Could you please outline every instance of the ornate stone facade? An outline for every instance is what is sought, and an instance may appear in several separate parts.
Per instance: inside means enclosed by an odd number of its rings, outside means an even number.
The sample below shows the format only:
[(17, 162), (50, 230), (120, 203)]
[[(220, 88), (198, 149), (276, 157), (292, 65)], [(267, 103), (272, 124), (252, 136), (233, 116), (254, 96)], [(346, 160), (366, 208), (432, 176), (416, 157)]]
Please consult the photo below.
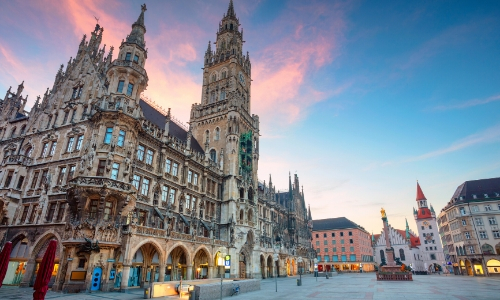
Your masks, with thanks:
[[(144, 17), (145, 4), (131, 32), (121, 43), (117, 57), (113, 58), (113, 46), (107, 54), (101, 42), (104, 29), (98, 23), (88, 39), (84, 34), (76, 56), (57, 72), (53, 87), (39, 97), (29, 113), (25, 108), (27, 97), (22, 96), (23, 84), (13, 93), (10, 88), (0, 105), (0, 145), (2, 156), (0, 172), (1, 242), (12, 241), (14, 245), (10, 270), (5, 283), (27, 286), (33, 284), (37, 265), (50, 238), (60, 242), (52, 284), (55, 291), (104, 290), (141, 286), (144, 282), (226, 276), (256, 278), (297, 273), (297, 258), (302, 255), (306, 269), (315, 255), (311, 247), (311, 216), (307, 212), (297, 175), (286, 193), (278, 193), (272, 184), (259, 183), (257, 175), (259, 154), (259, 118), (251, 113), (250, 79), (251, 69), (249, 54), (242, 55), (242, 32), (231, 1), (217, 32), (217, 50), (206, 50), (201, 102), (192, 106), (189, 129), (175, 121), (169, 110), (165, 112), (141, 95), (149, 83), (145, 65), (147, 58)], [(225, 254), (231, 255), (231, 269), (216, 266)], [(278, 269), (274, 268), (271, 257), (274, 252), (279, 252)]]

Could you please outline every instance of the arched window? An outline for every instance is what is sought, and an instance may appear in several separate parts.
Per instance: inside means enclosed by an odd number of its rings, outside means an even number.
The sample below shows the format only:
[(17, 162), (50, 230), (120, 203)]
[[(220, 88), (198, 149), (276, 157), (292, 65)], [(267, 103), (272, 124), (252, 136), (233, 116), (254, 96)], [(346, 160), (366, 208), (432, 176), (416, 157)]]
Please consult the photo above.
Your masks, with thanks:
[(233, 24), (231, 22), (230, 26), (230, 30), (233, 30)]
[(250, 187), (248, 190), (248, 198), (249, 200), (253, 200), (254, 194), (253, 196), (254, 192), (253, 194), (253, 189)]
[(205, 133), (205, 138), (206, 142), (209, 142), (210, 140), (210, 135), (209, 130), (206, 130)]
[(242, 188), (241, 187), (239, 191), (240, 193), (240, 198), (243, 199), (244, 197), (244, 189)]
[(495, 253), (495, 252), (492, 246), (488, 244), (484, 244), (481, 246), (483, 254), (490, 255), (496, 254)]
[(248, 221), (252, 221), (253, 219), (253, 210), (251, 209), (249, 209), (248, 214)]
[(25, 133), (26, 127), (26, 125), (23, 125), (21, 128), (21, 132), (20, 133), (21, 135)]
[(212, 77), (212, 82), (215, 82), (216, 80), (216, 74), (213, 74)]
[(243, 221), (244, 219), (244, 212), (242, 208), (240, 211), (240, 220)]
[(225, 100), (226, 97), (226, 93), (225, 88), (223, 88), (221, 89), (220, 100)]
[(404, 261), (405, 259), (405, 254), (403, 249), (399, 249), (399, 252), (401, 261)]
[(220, 138), (220, 130), (218, 126), (215, 130), (215, 140), (219, 140)]
[(213, 162), (217, 162), (217, 158), (216, 151), (215, 149), (211, 149), (210, 152), (210, 158)]
[(11, 132), (10, 136), (11, 138), (14, 137), (16, 131), (16, 127), (14, 127)]
[(28, 147), (25, 152), (25, 156), (27, 157), (31, 157), (33, 150), (33, 148), (32, 147)]

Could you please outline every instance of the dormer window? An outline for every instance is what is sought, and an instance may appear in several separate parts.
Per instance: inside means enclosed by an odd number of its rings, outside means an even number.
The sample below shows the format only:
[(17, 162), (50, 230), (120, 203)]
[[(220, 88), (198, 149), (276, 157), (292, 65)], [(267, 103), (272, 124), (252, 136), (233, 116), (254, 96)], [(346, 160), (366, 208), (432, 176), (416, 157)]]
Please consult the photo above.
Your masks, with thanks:
[(139, 62), (139, 56), (138, 55), (134, 55), (134, 62), (137, 63)]
[(131, 59), (131, 53), (129, 52), (127, 52), (125, 58), (126, 61), (130, 61)]

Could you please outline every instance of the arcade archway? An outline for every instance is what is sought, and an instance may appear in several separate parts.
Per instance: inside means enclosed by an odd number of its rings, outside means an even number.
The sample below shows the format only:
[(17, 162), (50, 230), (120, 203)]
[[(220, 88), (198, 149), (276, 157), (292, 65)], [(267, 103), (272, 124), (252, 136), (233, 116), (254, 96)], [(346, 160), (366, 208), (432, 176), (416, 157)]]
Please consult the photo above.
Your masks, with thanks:
[(203, 247), (196, 252), (193, 262), (194, 274), (194, 278), (197, 279), (207, 279), (209, 275), (208, 273), (209, 267), (209, 254)]
[(180, 278), (186, 279), (187, 275), (187, 267), (188, 255), (184, 248), (180, 246), (178, 246), (172, 250), (169, 255), (167, 259), (166, 278), (167, 281), (174, 281), (182, 279)]

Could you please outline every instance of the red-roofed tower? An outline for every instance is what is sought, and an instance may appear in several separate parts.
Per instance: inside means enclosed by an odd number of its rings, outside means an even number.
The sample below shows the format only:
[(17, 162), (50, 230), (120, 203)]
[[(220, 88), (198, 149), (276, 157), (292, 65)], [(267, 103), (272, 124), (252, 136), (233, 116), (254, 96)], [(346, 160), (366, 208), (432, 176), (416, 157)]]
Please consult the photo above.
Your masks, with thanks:
[(421, 250), (425, 271), (431, 271), (435, 266), (435, 264), (440, 265), (444, 264), (444, 255), (441, 242), (437, 224), (436, 216), (433, 209), (429, 209), (428, 203), (426, 198), (418, 182), (417, 181), (416, 202), (417, 200), (418, 210), (413, 209), (421, 245), (419, 247)]

